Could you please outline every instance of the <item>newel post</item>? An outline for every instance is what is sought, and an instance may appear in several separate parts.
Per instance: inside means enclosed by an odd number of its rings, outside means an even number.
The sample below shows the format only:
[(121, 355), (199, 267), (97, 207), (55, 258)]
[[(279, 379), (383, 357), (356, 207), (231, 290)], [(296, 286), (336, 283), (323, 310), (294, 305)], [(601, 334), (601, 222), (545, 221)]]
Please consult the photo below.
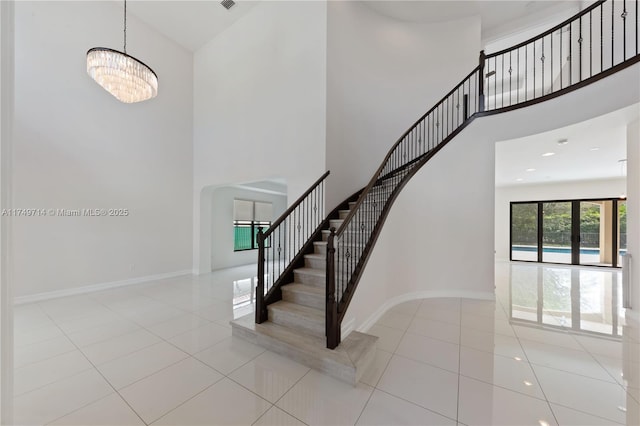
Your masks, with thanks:
[(485, 109), (484, 80), (485, 78), (485, 60), (486, 58), (484, 50), (481, 50), (479, 58), (479, 70), (478, 101), (478, 112), (483, 112)]
[(255, 318), (255, 323), (261, 323), (267, 320), (267, 314), (266, 307), (264, 303), (264, 264), (265, 260), (264, 247), (264, 237), (262, 227), (259, 227), (257, 235), (258, 249), (258, 260), (257, 283), (256, 295)]
[(334, 349), (338, 346), (340, 338), (340, 331), (338, 322), (337, 307), (335, 292), (335, 248), (334, 243), (336, 229), (332, 226), (327, 242), (326, 269), (326, 328), (327, 348)]

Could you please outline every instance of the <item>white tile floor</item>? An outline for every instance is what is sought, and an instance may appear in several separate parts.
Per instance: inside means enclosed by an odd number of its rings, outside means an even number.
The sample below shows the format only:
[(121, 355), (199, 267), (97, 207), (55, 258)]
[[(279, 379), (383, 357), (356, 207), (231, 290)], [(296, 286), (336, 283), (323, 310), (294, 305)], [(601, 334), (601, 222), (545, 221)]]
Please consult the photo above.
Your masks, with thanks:
[(86, 295), (16, 307), (15, 382), (15, 425), (298, 425), (303, 424), (344, 425), (581, 425), (640, 424), (640, 334), (636, 325), (626, 318), (613, 289), (619, 282), (618, 272), (604, 269), (582, 269), (577, 273), (570, 268), (499, 262), (496, 267), (496, 302), (461, 299), (431, 299), (408, 302), (390, 309), (369, 332), (380, 336), (375, 363), (354, 388), (230, 335), (229, 319), (252, 312), (251, 300), (253, 267), (232, 269), (198, 277), (182, 277)]

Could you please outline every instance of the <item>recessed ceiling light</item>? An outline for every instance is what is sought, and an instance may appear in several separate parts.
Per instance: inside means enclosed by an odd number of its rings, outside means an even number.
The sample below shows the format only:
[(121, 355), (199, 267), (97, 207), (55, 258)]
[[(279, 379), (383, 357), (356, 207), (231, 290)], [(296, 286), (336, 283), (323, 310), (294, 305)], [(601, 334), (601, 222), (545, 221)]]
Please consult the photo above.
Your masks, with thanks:
[(534, 168), (529, 168), (525, 170), (528, 172), (533, 172), (537, 170)]
[(532, 386), (532, 383), (529, 381), (525, 381), (527, 380), (523, 381), (524, 385), (528, 386)]
[(558, 145), (565, 145), (569, 143), (568, 139), (564, 138), (562, 139), (561, 139), (557, 141)]
[(591, 150), (589, 151), (597, 151), (601, 149), (598, 147), (593, 147), (589, 149)]
[(521, 358), (516, 356), (516, 357), (513, 358), (517, 361), (521, 361), (522, 359)]
[(544, 157), (547, 157), (555, 155), (555, 153), (553, 152), (547, 152), (541, 155)]
[(525, 179), (521, 178), (517, 178), (516, 180), (517, 182), (521, 182)]
[(538, 422), (540, 426), (549, 426), (549, 423), (544, 420), (539, 420)]

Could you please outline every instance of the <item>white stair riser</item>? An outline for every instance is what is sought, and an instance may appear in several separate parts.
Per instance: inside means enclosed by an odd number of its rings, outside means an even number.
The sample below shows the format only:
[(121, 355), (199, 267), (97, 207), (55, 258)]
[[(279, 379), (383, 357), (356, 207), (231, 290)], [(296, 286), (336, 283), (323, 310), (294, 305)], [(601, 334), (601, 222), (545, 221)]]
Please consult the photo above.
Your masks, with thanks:
[(309, 268), (318, 269), (325, 269), (326, 267), (326, 258), (305, 258), (305, 267)]
[(327, 243), (323, 244), (314, 243), (314, 253), (316, 254), (320, 254), (324, 256), (326, 256), (327, 248), (326, 244)]
[(325, 298), (321, 295), (289, 290), (285, 284), (282, 289), (283, 300), (289, 302), (322, 310), (325, 309)]
[(311, 274), (307, 274), (298, 270), (294, 270), (294, 281), (300, 283), (312, 285), (322, 287), (326, 287), (326, 280), (324, 276), (313, 275)]
[(282, 326), (302, 331), (322, 338), (325, 334), (325, 328), (324, 321), (320, 322), (313, 321), (311, 318), (284, 310), (278, 309), (272, 309), (269, 305), (268, 310), (268, 315), (269, 321)]

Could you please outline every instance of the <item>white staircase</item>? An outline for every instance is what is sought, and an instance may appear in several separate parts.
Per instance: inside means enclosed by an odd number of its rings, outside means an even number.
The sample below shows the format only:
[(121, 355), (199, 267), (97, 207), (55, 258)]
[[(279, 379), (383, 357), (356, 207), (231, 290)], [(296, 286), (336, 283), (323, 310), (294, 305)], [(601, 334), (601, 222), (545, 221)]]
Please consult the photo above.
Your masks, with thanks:
[[(267, 306), (268, 321), (256, 325), (252, 314), (231, 322), (233, 335), (239, 337), (339, 379), (355, 385), (374, 358), (377, 337), (354, 331), (349, 334), (335, 350), (326, 349), (325, 325), (326, 277), (325, 278), (327, 242), (330, 230), (322, 230), (322, 241), (313, 242), (314, 252), (304, 256), (305, 266), (294, 270), (294, 281), (281, 287), (283, 299)], [(328, 226), (338, 228), (350, 210), (339, 210), (339, 219), (331, 219)]]

